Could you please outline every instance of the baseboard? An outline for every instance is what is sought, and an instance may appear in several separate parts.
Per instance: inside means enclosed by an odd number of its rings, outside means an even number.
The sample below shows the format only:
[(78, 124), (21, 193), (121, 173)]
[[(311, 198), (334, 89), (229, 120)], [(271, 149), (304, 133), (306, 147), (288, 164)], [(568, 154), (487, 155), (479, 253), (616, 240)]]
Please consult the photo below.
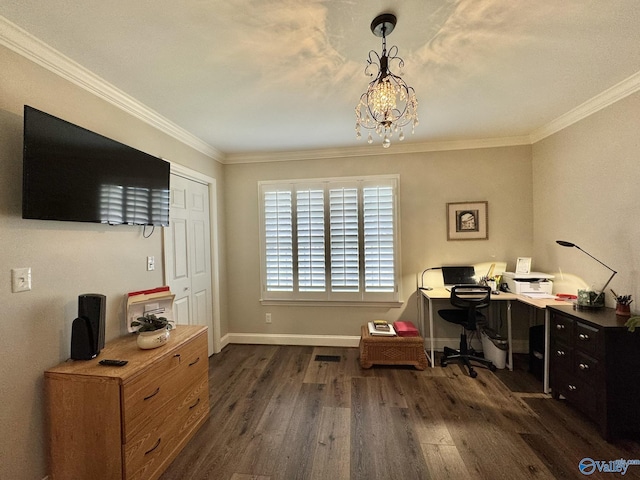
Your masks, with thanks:
[(229, 341), (226, 343), (245, 344), (287, 345), (314, 346), (349, 347), (358, 347), (361, 336), (311, 335), (285, 334), (260, 334), (230, 333), (224, 337)]
[[(283, 345), (319, 346), (338, 347), (357, 347), (359, 344), (360, 336), (318, 335), (280, 334), (240, 333), (229, 333), (221, 338), (221, 344), (222, 348), (229, 344), (250, 344)], [(438, 338), (434, 339), (434, 347), (436, 351), (442, 351), (445, 345), (455, 349), (459, 343), (459, 337), (454, 338)], [(529, 349), (528, 340), (513, 340), (513, 353), (528, 353)], [(472, 347), (478, 351), (482, 350), (481, 342), (477, 339), (472, 341)], [(425, 347), (428, 348), (428, 343), (425, 341)]]

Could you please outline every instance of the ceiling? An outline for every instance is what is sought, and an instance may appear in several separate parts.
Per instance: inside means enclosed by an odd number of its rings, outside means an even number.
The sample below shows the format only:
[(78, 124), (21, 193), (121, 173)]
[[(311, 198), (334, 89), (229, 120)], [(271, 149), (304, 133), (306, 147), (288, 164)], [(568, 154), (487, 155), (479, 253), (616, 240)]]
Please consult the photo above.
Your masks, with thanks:
[(369, 50), (381, 51), (381, 39), (371, 34), (370, 23), (379, 13), (390, 12), (398, 16), (397, 26), (387, 39), (388, 47), (396, 45), (406, 64), (401, 74), (418, 96), (420, 123), (413, 135), (407, 134), (404, 144), (498, 139), (530, 136), (559, 118), (640, 72), (640, 3), (636, 0), (366, 0), (164, 0), (144, 1), (118, 0), (0, 0), (0, 15), (133, 98), (157, 114), (226, 155), (352, 147), (380, 149), (379, 139), (371, 146), (356, 138), (354, 109), (369, 80), (363, 72)]

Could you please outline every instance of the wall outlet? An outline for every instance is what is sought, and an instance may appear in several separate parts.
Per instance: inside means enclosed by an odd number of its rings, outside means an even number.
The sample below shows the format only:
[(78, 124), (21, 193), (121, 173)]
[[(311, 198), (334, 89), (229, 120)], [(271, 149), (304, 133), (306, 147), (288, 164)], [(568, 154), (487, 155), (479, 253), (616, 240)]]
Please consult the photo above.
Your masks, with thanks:
[(155, 257), (153, 256), (148, 256), (147, 259), (147, 271), (153, 271), (155, 268)]
[(271, 313), (266, 313), (265, 317), (265, 321), (267, 324), (271, 324), (272, 322), (272, 318)]

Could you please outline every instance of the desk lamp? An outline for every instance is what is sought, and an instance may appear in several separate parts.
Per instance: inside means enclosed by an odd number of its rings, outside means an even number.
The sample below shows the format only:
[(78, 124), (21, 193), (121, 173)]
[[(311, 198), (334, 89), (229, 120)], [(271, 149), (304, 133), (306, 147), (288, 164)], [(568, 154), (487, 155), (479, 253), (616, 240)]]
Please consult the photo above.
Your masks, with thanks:
[(581, 303), (581, 295), (579, 290), (578, 300), (578, 304), (584, 306), (588, 306), (595, 307), (604, 306), (604, 298), (602, 299), (602, 303), (599, 305), (597, 304), (598, 300), (603, 294), (606, 288), (617, 273), (617, 272), (581, 248), (577, 245), (573, 243), (561, 240), (555, 240), (560, 245), (566, 247), (574, 247), (581, 251), (611, 271), (612, 273), (605, 285), (592, 301), (591, 297), (587, 295), (587, 301), (585, 302), (583, 298)]
[(424, 276), (426, 272), (434, 270), (438, 270), (442, 268), (440, 267), (431, 267), (424, 270), (421, 275), (421, 283), (419, 287), (420, 290), (424, 290), (428, 291), (433, 290), (433, 287), (428, 286), (424, 287)]

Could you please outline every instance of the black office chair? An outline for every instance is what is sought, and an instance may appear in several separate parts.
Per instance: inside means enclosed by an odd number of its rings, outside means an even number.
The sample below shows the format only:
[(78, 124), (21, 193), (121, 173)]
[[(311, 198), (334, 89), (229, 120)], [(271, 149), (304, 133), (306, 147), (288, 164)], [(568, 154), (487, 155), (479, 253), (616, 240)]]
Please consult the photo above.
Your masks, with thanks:
[(476, 356), (474, 351), (469, 349), (466, 331), (477, 331), (477, 324), (485, 321), (485, 316), (478, 310), (487, 308), (490, 302), (491, 288), (487, 286), (471, 285), (459, 285), (452, 287), (450, 299), (451, 303), (457, 309), (444, 309), (438, 311), (439, 315), (448, 322), (458, 324), (463, 327), (460, 339), (460, 349), (456, 350), (445, 346), (443, 355), (441, 359), (441, 366), (445, 367), (450, 360), (460, 360), (468, 367), (470, 377), (475, 378), (477, 374), (470, 362), (476, 362), (487, 367), (492, 371), (497, 370), (492, 361)]

